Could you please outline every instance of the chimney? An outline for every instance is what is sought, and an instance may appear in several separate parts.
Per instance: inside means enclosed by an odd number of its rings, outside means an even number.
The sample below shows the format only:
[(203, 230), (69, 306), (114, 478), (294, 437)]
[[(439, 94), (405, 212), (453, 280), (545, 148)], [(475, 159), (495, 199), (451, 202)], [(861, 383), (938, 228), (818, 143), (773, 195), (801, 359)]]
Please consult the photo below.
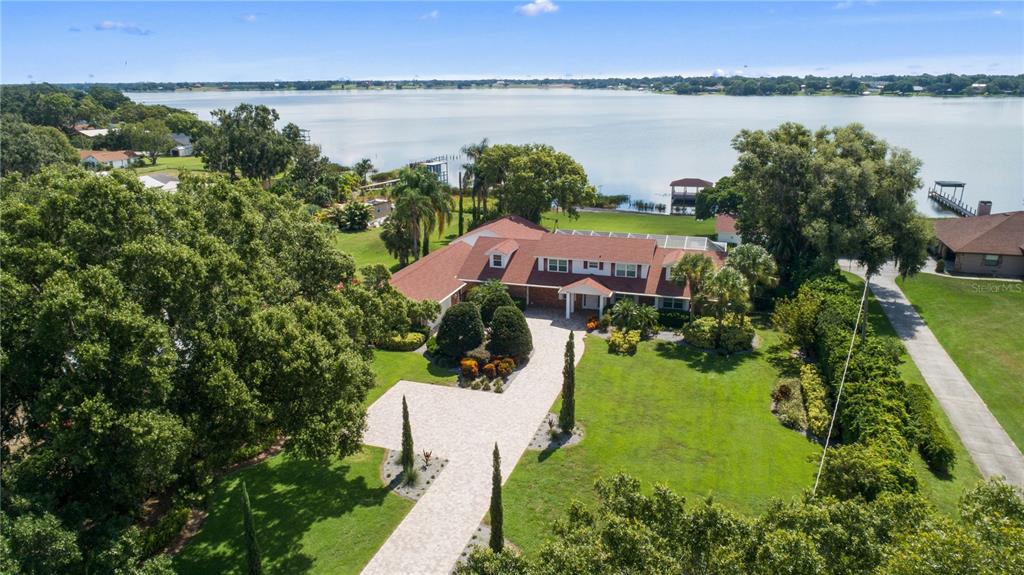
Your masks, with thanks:
[(979, 201), (976, 214), (977, 216), (981, 216), (990, 215), (991, 213), (992, 201)]

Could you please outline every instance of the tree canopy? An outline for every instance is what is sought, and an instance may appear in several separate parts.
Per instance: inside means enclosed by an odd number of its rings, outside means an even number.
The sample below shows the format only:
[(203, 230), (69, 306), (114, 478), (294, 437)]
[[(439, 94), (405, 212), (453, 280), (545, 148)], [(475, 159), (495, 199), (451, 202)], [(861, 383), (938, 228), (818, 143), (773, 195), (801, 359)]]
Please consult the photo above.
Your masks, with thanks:
[(918, 174), (921, 163), (906, 150), (892, 147), (857, 124), (833, 128), (823, 128), (814, 133), (799, 124), (786, 123), (773, 130), (741, 131), (732, 142), (739, 155), (731, 181), (742, 196), (737, 224), (744, 241), (763, 245), (777, 261), (784, 280), (805, 277), (832, 267), (838, 257), (849, 256), (865, 264), (872, 275), (885, 261), (895, 260), (902, 274), (914, 273), (924, 264), (927, 239), (924, 224), (916, 212), (913, 193), (921, 184)]
[(210, 112), (216, 123), (213, 131), (199, 140), (197, 152), (209, 168), (230, 174), (233, 179), (237, 172), (243, 177), (253, 179), (267, 184), (271, 178), (284, 170), (287, 166), (295, 148), (295, 142), (281, 131), (276, 129), (275, 124), (279, 119), (279, 114), (268, 106), (242, 103), (231, 111), (220, 109)]
[(36, 173), (46, 166), (51, 165), (73, 166), (78, 164), (78, 154), (61, 131), (53, 127), (35, 126), (21, 121), (15, 116), (5, 115), (0, 123), (0, 169), (4, 176), (16, 172), (26, 176)]
[(298, 205), (251, 184), (208, 175), (185, 175), (176, 193), (146, 189), (128, 173), (97, 177), (81, 170), (49, 171), (27, 178), (8, 178), (3, 181), (0, 286), (3, 302), (0, 365), (5, 381), (2, 407), (4, 511), (15, 517), (52, 515), (77, 535), (83, 550), (101, 554), (119, 545), (125, 527), (141, 514), (143, 499), (170, 489), (203, 490), (212, 470), (233, 460), (242, 448), (258, 448), (278, 436), (290, 436), (290, 453), (310, 457), (345, 456), (359, 448), (364, 421), (363, 398), (373, 383), (369, 343), (409, 326), (404, 296), (386, 288), (373, 290), (357, 285), (352, 258), (333, 250), (325, 227), (310, 220)]
[(479, 183), (491, 189), (497, 201), (497, 215), (514, 214), (539, 223), (541, 214), (555, 205), (572, 217), (577, 217), (577, 206), (591, 204), (596, 196), (596, 190), (589, 182), (583, 167), (570, 156), (547, 145), (535, 144), (517, 145), (502, 144), (487, 146), (476, 160), (472, 169), (474, 190)]

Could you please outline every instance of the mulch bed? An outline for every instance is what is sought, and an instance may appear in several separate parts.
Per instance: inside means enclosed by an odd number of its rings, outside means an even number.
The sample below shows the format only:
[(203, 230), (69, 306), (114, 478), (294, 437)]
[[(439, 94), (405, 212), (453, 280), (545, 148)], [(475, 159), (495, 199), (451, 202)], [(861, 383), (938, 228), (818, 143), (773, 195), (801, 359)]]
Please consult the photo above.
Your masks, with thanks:
[(581, 442), (584, 437), (584, 431), (578, 421), (571, 434), (562, 432), (558, 429), (558, 414), (549, 413), (541, 423), (527, 449), (531, 451), (551, 451), (565, 447), (571, 447)]
[(448, 460), (437, 456), (430, 457), (429, 465), (422, 453), (416, 453), (415, 458), (415, 467), (418, 473), (418, 480), (413, 484), (406, 484), (403, 472), (403, 468), (400, 462), (401, 451), (388, 450), (380, 469), (381, 479), (394, 494), (414, 501), (419, 499), (426, 491), (440, 473), (448, 465)]

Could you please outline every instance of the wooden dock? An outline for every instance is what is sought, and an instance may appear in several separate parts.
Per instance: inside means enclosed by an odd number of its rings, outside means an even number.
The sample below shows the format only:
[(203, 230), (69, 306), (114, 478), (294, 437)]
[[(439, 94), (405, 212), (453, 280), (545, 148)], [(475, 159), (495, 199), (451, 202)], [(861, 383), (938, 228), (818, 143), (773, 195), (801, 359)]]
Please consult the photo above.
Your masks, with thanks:
[[(976, 210), (965, 203), (963, 195), (965, 184), (961, 182), (937, 181), (928, 192), (928, 198), (941, 206), (941, 207), (962, 217), (970, 217), (976, 215)], [(959, 190), (959, 197), (956, 195)], [(947, 189), (952, 191), (947, 192)]]

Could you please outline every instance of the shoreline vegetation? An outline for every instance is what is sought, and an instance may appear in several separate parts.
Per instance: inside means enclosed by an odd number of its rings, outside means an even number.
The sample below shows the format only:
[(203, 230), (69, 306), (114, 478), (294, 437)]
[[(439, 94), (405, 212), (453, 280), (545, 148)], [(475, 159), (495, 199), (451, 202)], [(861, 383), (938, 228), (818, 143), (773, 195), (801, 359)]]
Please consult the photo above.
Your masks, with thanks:
[(126, 92), (250, 91), (334, 91), (353, 90), (468, 89), (560, 88), (636, 91), (662, 94), (758, 96), (773, 95), (839, 95), (856, 96), (881, 95), (948, 97), (977, 96), (1024, 97), (1024, 75), (949, 74), (935, 75), (917, 75), (821, 76), (768, 76), (764, 77), (718, 76), (689, 77), (673, 76), (635, 78), (541, 79), (409, 80), (347, 80), (208, 82), (147, 82), (96, 84), (69, 83), (56, 85), (84, 89), (96, 85), (103, 85)]

